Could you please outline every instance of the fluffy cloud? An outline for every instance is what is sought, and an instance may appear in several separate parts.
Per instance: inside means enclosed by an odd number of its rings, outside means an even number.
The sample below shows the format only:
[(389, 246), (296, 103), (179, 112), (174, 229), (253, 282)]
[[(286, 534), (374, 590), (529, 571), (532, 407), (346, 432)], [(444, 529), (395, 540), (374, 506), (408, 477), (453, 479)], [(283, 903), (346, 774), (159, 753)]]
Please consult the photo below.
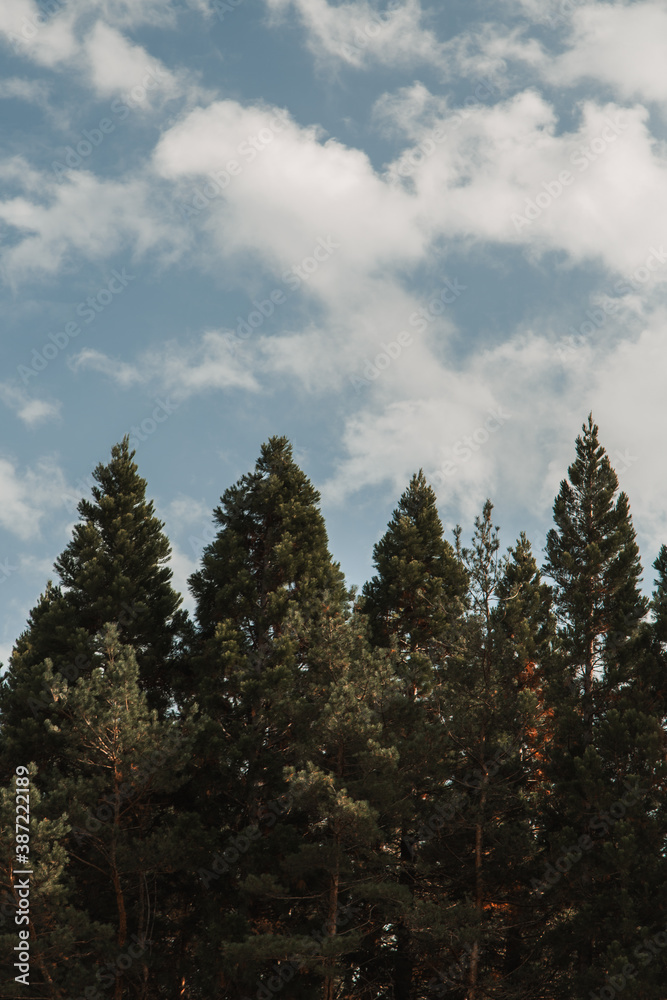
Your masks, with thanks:
[(367, 486), (386, 486), (388, 498), (398, 496), (415, 470), (423, 466), (443, 505), (471, 522), (487, 496), (503, 500), (516, 517), (517, 497), (528, 514), (548, 522), (553, 499), (573, 457), (573, 442), (590, 408), (601, 429), (601, 438), (630, 502), (644, 552), (654, 553), (667, 538), (667, 514), (663, 500), (667, 492), (667, 466), (659, 460), (667, 411), (662, 385), (667, 355), (664, 308), (657, 307), (645, 323), (628, 329), (622, 315), (610, 322), (612, 327), (588, 338), (558, 337), (554, 331), (521, 330), (505, 342), (473, 354), (457, 367), (436, 366), (422, 392), (402, 385), (402, 359), (387, 369), (374, 387), (374, 396), (362, 410), (346, 419), (338, 468), (321, 489), (326, 502), (339, 505)]
[[(249, 259), (260, 259), (287, 295), (293, 286), (322, 311), (322, 321), (313, 319), (281, 338), (254, 337), (273, 370), (298, 374), (311, 386), (334, 385), (331, 362), (337, 356), (339, 369), (360, 364), (382, 337), (398, 331), (420, 304), (399, 275), (423, 267), (445, 239), (451, 248), (483, 243), (523, 247), (535, 260), (549, 252), (561, 254), (568, 264), (593, 262), (614, 275), (641, 274), (635, 286), (653, 295), (667, 276), (661, 237), (667, 217), (667, 159), (650, 134), (645, 108), (583, 103), (576, 128), (561, 132), (552, 106), (533, 89), (492, 105), (481, 104), (480, 96), (456, 110), (419, 84), (379, 102), (378, 117), (400, 130), (410, 129), (410, 145), (380, 174), (362, 152), (325, 138), (314, 128), (302, 128), (275, 109), (222, 101), (194, 111), (162, 137), (154, 154), (154, 168), (161, 178), (176, 185), (182, 205), (190, 207), (192, 221), (230, 268), (239, 259), (247, 276)], [(308, 275), (301, 266), (323, 239), (333, 250), (321, 264), (311, 260)], [(252, 295), (265, 298), (271, 288), (253, 282)], [(439, 342), (452, 325), (442, 322)]]
[(321, 63), (344, 63), (358, 68), (367, 67), (373, 63), (394, 66), (413, 66), (421, 63), (437, 64), (442, 57), (443, 48), (432, 31), (423, 27), (423, 13), (420, 0), (402, 0), (381, 14), (369, 0), (357, 0), (333, 5), (326, 0), (265, 0), (269, 9), (275, 14), (295, 10), (307, 33), (308, 47)]
[(43, 400), (32, 398), (23, 389), (9, 382), (0, 383), (0, 398), (27, 426), (31, 427), (40, 422), (50, 420), (59, 417), (61, 406), (60, 402)]
[(65, 491), (65, 480), (61, 469), (51, 460), (45, 459), (40, 461), (33, 467), (20, 471), (9, 458), (0, 458), (0, 525), (6, 530), (25, 541), (39, 534), (41, 522), (54, 505), (60, 503)]
[(238, 355), (229, 332), (206, 331), (197, 342), (183, 343), (169, 341), (157, 348), (143, 352), (134, 364), (119, 361), (95, 350), (85, 349), (74, 356), (69, 365), (74, 372), (90, 370), (102, 373), (125, 389), (136, 383), (152, 383), (161, 390), (173, 394), (174, 399), (180, 401), (196, 393), (214, 389), (242, 388), (251, 391), (258, 390), (258, 384)]
[(97, 94), (102, 98), (122, 94), (131, 94), (136, 87), (136, 93), (145, 95), (136, 103), (140, 105), (158, 91), (165, 95), (176, 95), (178, 89), (175, 75), (165, 69), (160, 61), (149, 56), (143, 47), (130, 43), (118, 30), (99, 20), (86, 38), (83, 48), (83, 55), (88, 65), (88, 73)]
[(184, 74), (174, 74), (142, 47), (131, 42), (120, 32), (119, 28), (131, 28), (146, 24), (176, 26), (173, 6), (149, 0), (133, 3), (116, 0), (51, 0), (47, 13), (33, 0), (4, 0), (0, 10), (0, 37), (16, 54), (47, 68), (76, 71), (99, 98), (131, 93), (134, 88), (143, 87), (143, 96), (136, 106), (149, 107), (154, 96), (158, 94), (169, 97), (191, 92), (191, 98), (198, 90)]
[(135, 366), (117, 359), (113, 359), (101, 352), (90, 348), (85, 348), (70, 359), (68, 363), (71, 370), (75, 372), (82, 370), (93, 371), (105, 375), (123, 388), (127, 388), (133, 385), (144, 381), (144, 377)]
[(528, 90), (507, 101), (452, 111), (433, 126), (432, 118), (415, 145), (396, 159), (389, 169), (398, 184), (406, 174), (424, 215), (428, 206), (431, 232), (466, 242), (476, 240), (523, 245), (536, 255), (551, 251), (566, 253), (569, 263), (598, 262), (613, 272), (633, 271), (644, 264), (653, 247), (658, 248), (667, 218), (667, 157), (663, 148), (656, 145), (648, 126), (648, 112), (641, 106), (630, 108), (587, 101), (582, 104), (576, 129), (561, 132), (552, 106), (537, 92)]
[(178, 234), (171, 221), (151, 199), (151, 187), (145, 180), (131, 178), (123, 181), (103, 180), (84, 170), (72, 170), (59, 186), (53, 174), (40, 175), (39, 182), (28, 173), (25, 179), (26, 194), (0, 201), (0, 219), (15, 229), (18, 236), (0, 255), (0, 263), (5, 279), (14, 283), (36, 273), (56, 274), (63, 265), (69, 252), (79, 253), (94, 261), (100, 261), (124, 248), (134, 255), (159, 247), (167, 255), (173, 251)]
[(572, 13), (571, 28), (565, 51), (559, 56), (543, 63), (545, 77), (557, 85), (573, 85), (585, 79), (609, 86), (624, 99), (639, 99), (664, 103), (666, 98), (664, 82), (664, 69), (667, 62), (667, 8), (663, 0), (640, 0), (640, 2), (588, 3), (576, 8)]
[(16, 99), (41, 105), (46, 104), (48, 97), (48, 88), (43, 81), (29, 80), (21, 78), (13, 77), (0, 80), (0, 99)]

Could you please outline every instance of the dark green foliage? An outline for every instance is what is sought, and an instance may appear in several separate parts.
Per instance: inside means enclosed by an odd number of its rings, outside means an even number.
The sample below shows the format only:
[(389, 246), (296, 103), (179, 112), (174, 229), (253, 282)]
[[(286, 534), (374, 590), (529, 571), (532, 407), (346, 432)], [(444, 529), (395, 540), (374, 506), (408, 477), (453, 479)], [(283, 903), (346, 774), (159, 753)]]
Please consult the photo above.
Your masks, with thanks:
[[(666, 973), (667, 825), (667, 545), (660, 549), (651, 604), (640, 594), (641, 566), (630, 510), (590, 416), (576, 442), (576, 457), (558, 493), (546, 549), (545, 582), (524, 533), (502, 558), (490, 500), (477, 518), (471, 548), (445, 541), (434, 494), (421, 471), (411, 478), (374, 553), (375, 573), (356, 602), (331, 554), (318, 495), (281, 436), (266, 442), (254, 470), (226, 490), (213, 514), (218, 531), (191, 580), (197, 623), (189, 622), (171, 585), (169, 546), (125, 439), (96, 470), (92, 499), (81, 501), (73, 535), (20, 637), (0, 689), (0, 758), (5, 780), (0, 800), (0, 950), (8, 959), (15, 944), (14, 770), (28, 763), (31, 787), (31, 995), (40, 1000), (242, 1000), (280, 996), (294, 1000), (543, 1000), (624, 995), (662, 1000)], [(25, 988), (9, 979), (1, 996), (25, 996)]]
[(413, 478), (399, 501), (384, 536), (375, 546), (373, 555), (376, 574), (363, 588), (362, 609), (369, 616), (374, 642), (385, 647), (398, 644), (402, 652), (420, 650), (427, 653), (437, 644), (440, 657), (452, 633), (453, 625), (461, 611), (466, 594), (467, 580), (465, 569), (456, 557), (451, 545), (443, 538), (441, 522), (437, 510), (435, 495), (421, 470)]
[(0, 687), (0, 709), (3, 721), (3, 745), (12, 759), (32, 759), (50, 767), (58, 760), (62, 742), (45, 729), (45, 721), (53, 712), (53, 700), (43, 682), (43, 663), (48, 657), (55, 672), (72, 681), (91, 674), (94, 637), (107, 621), (117, 623), (123, 640), (135, 648), (141, 683), (151, 705), (164, 712), (170, 700), (178, 644), (188, 616), (178, 609), (182, 599), (171, 587), (172, 570), (166, 565), (171, 549), (150, 501), (145, 500), (146, 483), (138, 474), (127, 438), (113, 447), (111, 461), (94, 469), (93, 501), (82, 499), (78, 506), (81, 521), (74, 527), (72, 539), (54, 565), (62, 582), (56, 587), (50, 582), (29, 617), (28, 626), (18, 640)]
[[(547, 771), (549, 795), (542, 818), (544, 869), (558, 860), (565, 870), (555, 872), (553, 887), (542, 888), (547, 931), (542, 945), (559, 974), (555, 995), (566, 996), (602, 988), (608, 975), (619, 973), (651, 922), (660, 916), (655, 902), (647, 908), (643, 883), (664, 884), (664, 862), (660, 855), (664, 838), (657, 810), (663, 765), (662, 720), (652, 711), (642, 690), (643, 661), (647, 651), (642, 623), (649, 604), (640, 593), (641, 566), (626, 495), (618, 492), (618, 480), (597, 437), (597, 429), (590, 416), (577, 440), (577, 456), (553, 506), (557, 527), (548, 534), (546, 571), (556, 582), (555, 607), (559, 617), (559, 649), (553, 659), (548, 698), (554, 713), (554, 738)], [(638, 973), (643, 997), (658, 997), (650, 983), (659, 981), (663, 960), (655, 960), (648, 974)], [(572, 863), (560, 860), (575, 848), (582, 836), (591, 839)]]

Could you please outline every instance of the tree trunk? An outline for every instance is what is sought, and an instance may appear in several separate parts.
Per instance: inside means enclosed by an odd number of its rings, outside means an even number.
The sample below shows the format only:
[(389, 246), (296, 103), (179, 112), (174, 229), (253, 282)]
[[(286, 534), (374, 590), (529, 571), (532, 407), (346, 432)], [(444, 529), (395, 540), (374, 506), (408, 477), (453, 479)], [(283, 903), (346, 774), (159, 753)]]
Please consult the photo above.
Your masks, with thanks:
[[(118, 922), (117, 944), (119, 951), (124, 947), (127, 939), (127, 916), (123, 892), (119, 873), (116, 861), (116, 834), (120, 824), (120, 800), (119, 789), (122, 781), (122, 777), (117, 766), (115, 770), (114, 823), (110, 855), (111, 869), (111, 876), (115, 894), (118, 916)], [(123, 974), (116, 977), (114, 996), (114, 1000), (122, 1000), (123, 986)]]
[[(340, 883), (340, 867), (341, 833), (338, 821), (336, 821), (334, 832), (334, 838), (336, 857), (334, 870), (331, 874), (326, 925), (327, 936), (332, 937), (336, 936), (337, 926), (338, 903)], [(334, 1000), (336, 982), (333, 970), (335, 959), (325, 959), (325, 965), (331, 969), (325, 978), (323, 990), (323, 1000)], [(338, 749), (336, 773), (339, 785), (342, 778), (343, 770), (343, 744), (340, 742)]]
[[(483, 872), (483, 848), (484, 810), (487, 796), (488, 774), (484, 766), (480, 796), (478, 816), (475, 828), (475, 905), (480, 928), (484, 912)], [(470, 959), (468, 1000), (477, 1000), (478, 990), (480, 947), (480, 932), (478, 929), (477, 935), (473, 943)]]

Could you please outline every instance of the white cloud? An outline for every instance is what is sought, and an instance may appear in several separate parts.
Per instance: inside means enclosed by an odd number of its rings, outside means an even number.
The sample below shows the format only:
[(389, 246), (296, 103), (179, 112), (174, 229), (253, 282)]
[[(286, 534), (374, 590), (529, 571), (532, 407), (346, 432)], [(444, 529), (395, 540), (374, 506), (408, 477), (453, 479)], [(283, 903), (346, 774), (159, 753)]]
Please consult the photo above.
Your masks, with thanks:
[(31, 398), (23, 389), (8, 382), (2, 382), (0, 386), (0, 400), (18, 415), (20, 419), (30, 427), (42, 421), (54, 420), (60, 416), (61, 403), (57, 401), (48, 401)]
[(188, 587), (188, 578), (200, 568), (198, 558), (194, 558), (172, 543), (172, 552), (169, 564), (173, 572), (172, 585), (175, 590), (182, 595), (183, 599), (181, 607), (193, 613), (195, 606), (195, 602)]
[[(353, 295), (359, 273), (363, 282), (370, 272), (379, 275), (388, 268), (421, 260), (426, 242), (416, 218), (417, 204), (409, 194), (385, 182), (374, 170), (366, 154), (333, 140), (323, 141), (319, 128), (301, 128), (278, 109), (253, 106), (245, 107), (229, 99), (195, 111), (164, 135), (155, 150), (154, 165), (159, 176), (180, 183), (181, 196), (192, 203), (198, 182), (202, 191), (211, 173), (225, 186), (202, 213), (202, 227), (209, 233), (217, 254), (225, 257), (231, 267), (243, 252), (259, 256), (274, 273), (281, 276), (314, 252), (321, 240), (339, 243), (303, 285), (332, 301), (339, 298), (342, 285)], [(233, 176), (226, 176), (226, 168), (233, 160), (237, 165)]]
[(211, 519), (211, 513), (208, 506), (202, 501), (190, 496), (180, 493), (163, 508), (161, 516), (177, 530), (181, 530), (184, 526), (196, 523), (201, 524)]
[(183, 399), (195, 393), (212, 389), (241, 388), (252, 391), (259, 389), (256, 380), (230, 353), (228, 334), (218, 331), (206, 331), (198, 343), (180, 344), (172, 340), (160, 348), (147, 353), (142, 360), (144, 366), (164, 387), (166, 391), (172, 392), (177, 399)]
[[(440, 121), (438, 134), (425, 127), (411, 166), (407, 153), (402, 154), (389, 168), (397, 183), (401, 183), (401, 170), (409, 172), (420, 209), (428, 218), (432, 234), (467, 242), (484, 241), (522, 245), (537, 256), (551, 250), (566, 254), (569, 263), (598, 262), (613, 272), (631, 271), (643, 264), (653, 246), (658, 246), (667, 218), (667, 154), (649, 132), (646, 109), (584, 102), (580, 110), (580, 122), (573, 131), (558, 133), (554, 109), (536, 92), (526, 90), (507, 102), (453, 112)], [(564, 171), (568, 175), (565, 185), (558, 179)], [(656, 276), (662, 282), (667, 276), (667, 270)]]
[[(158, 505), (159, 515), (165, 522), (172, 549), (170, 564), (173, 571), (173, 586), (184, 598), (183, 606), (193, 612), (194, 602), (187, 584), (188, 578), (198, 569), (202, 550), (216, 536), (216, 529), (212, 520), (212, 513), (209, 506), (200, 500), (180, 493), (165, 506)], [(174, 541), (174, 534), (181, 535), (182, 545)]]
[(59, 186), (53, 174), (41, 174), (41, 185), (28, 174), (26, 195), (0, 201), (0, 219), (17, 230), (19, 236), (0, 255), (0, 265), (6, 279), (14, 283), (36, 273), (56, 274), (65, 263), (69, 252), (79, 253), (91, 260), (99, 261), (129, 246), (134, 257), (159, 246), (159, 253), (173, 253), (175, 242), (179, 237), (177, 228), (152, 200), (152, 189), (146, 180), (128, 178), (122, 181), (99, 179), (86, 170), (72, 170)]
[[(555, 329), (519, 331), (507, 341), (471, 355), (457, 367), (433, 366), (422, 392), (403, 380), (403, 359), (394, 362), (377, 380), (362, 411), (346, 418), (339, 467), (321, 488), (325, 501), (339, 505), (367, 486), (386, 486), (388, 498), (400, 495), (413, 472), (422, 466), (435, 488), (442, 506), (471, 522), (487, 496), (502, 503), (517, 516), (522, 516), (517, 507), (541, 521), (549, 521), (554, 498), (574, 456), (574, 440), (590, 409), (600, 427), (600, 438), (629, 498), (643, 551), (654, 553), (667, 538), (667, 514), (663, 500), (667, 492), (667, 465), (655, 458), (662, 453), (667, 407), (662, 386), (667, 356), (667, 340), (664, 335), (667, 310), (658, 306), (643, 325), (628, 331), (623, 314), (610, 321), (610, 326), (588, 339), (559, 339)], [(486, 424), (487, 417), (494, 411), (504, 419)]]
[(124, 387), (137, 383), (154, 383), (156, 387), (173, 395), (174, 399), (181, 401), (196, 393), (214, 389), (241, 388), (255, 392), (260, 386), (231, 348), (231, 333), (223, 331), (207, 331), (196, 341), (182, 343), (172, 340), (143, 352), (133, 364), (119, 362), (96, 350), (85, 349), (72, 358), (70, 366), (74, 371), (93, 370), (108, 376)]
[(0, 458), (0, 525), (8, 531), (26, 541), (35, 535), (39, 535), (41, 522), (53, 505), (60, 506), (65, 492), (65, 480), (61, 469), (51, 459), (44, 459), (21, 472), (9, 458)]
[(82, 370), (94, 371), (107, 376), (124, 388), (144, 381), (143, 377), (136, 367), (117, 359), (113, 359), (95, 349), (85, 348), (68, 360), (69, 367), (75, 372)]
[(0, 662), (3, 666), (3, 673), (8, 667), (11, 654), (13, 647), (13, 643), (2, 643), (0, 646)]
[(164, 67), (160, 61), (149, 56), (143, 47), (131, 43), (117, 30), (102, 22), (98, 21), (85, 40), (83, 51), (88, 65), (88, 74), (99, 97), (110, 97), (116, 94), (129, 94), (131, 98), (136, 87), (137, 105), (140, 106), (156, 92), (176, 96), (178, 89), (176, 77)]
[(75, 57), (80, 47), (74, 31), (75, 13), (75, 5), (59, 0), (59, 9), (51, 16), (45, 18), (35, 0), (3, 0), (0, 10), (0, 34), (15, 53), (30, 59), (43, 66), (54, 67)]
[(567, 47), (561, 55), (544, 63), (545, 77), (557, 85), (573, 85), (585, 79), (609, 85), (624, 99), (639, 99), (664, 103), (666, 99), (664, 72), (667, 61), (667, 6), (663, 0), (644, 0), (644, 2), (588, 3), (572, 11), (571, 32), (567, 40)]
[(0, 99), (17, 99), (32, 103), (42, 105), (46, 104), (48, 97), (48, 87), (43, 81), (31, 80), (15, 77), (0, 80)]
[(412, 66), (420, 63), (437, 64), (442, 56), (442, 47), (433, 32), (422, 25), (423, 13), (420, 0), (400, 0), (382, 14), (367, 0), (332, 4), (325, 0), (266, 0), (267, 5), (274, 14), (282, 14), (294, 8), (306, 30), (309, 48), (321, 63), (341, 62), (359, 68), (375, 63), (392, 66)]
[(147, 24), (164, 27), (175, 27), (178, 21), (172, 4), (153, 0), (52, 0), (53, 13), (45, 16), (35, 0), (4, 0), (0, 10), (0, 35), (16, 54), (45, 67), (77, 73), (98, 98), (138, 94), (131, 107), (147, 110), (157, 95), (165, 97), (188, 96), (191, 101), (204, 94), (186, 72), (173, 73), (141, 46), (130, 41), (119, 29), (129, 29)]
[[(532, 89), (491, 106), (480, 103), (456, 110), (418, 84), (378, 103), (378, 117), (404, 131), (409, 128), (411, 145), (381, 174), (363, 153), (278, 116), (278, 110), (223, 100), (193, 112), (163, 136), (155, 150), (154, 167), (160, 177), (177, 185), (184, 203), (198, 205), (192, 225), (198, 225), (211, 268), (223, 257), (228, 271), (240, 260), (239, 281), (247, 280), (249, 259), (260, 260), (282, 292), (298, 286), (299, 297), (322, 312), (289, 329), (278, 317), (273, 323), (284, 330), (280, 338), (260, 328), (252, 344), (256, 364), (276, 373), (292, 372), (310, 388), (334, 387), (380, 349), (381, 338), (400, 332), (420, 303), (404, 281), (405, 273), (443, 257), (441, 247), (460, 248), (482, 243), (522, 247), (536, 261), (547, 252), (560, 254), (564, 267), (591, 261), (617, 277), (645, 268), (650, 256), (651, 281), (637, 287), (642, 300), (652, 300), (667, 277), (660, 240), (667, 221), (667, 157), (649, 132), (645, 109), (584, 103), (579, 122), (572, 131), (559, 133), (553, 107)], [(305, 277), (301, 265), (320, 240), (331, 238), (338, 246)], [(441, 346), (452, 328), (451, 318), (432, 328), (433, 342)], [(253, 276), (252, 297), (268, 297), (270, 276), (261, 286)], [(567, 171), (567, 184), (558, 179)]]

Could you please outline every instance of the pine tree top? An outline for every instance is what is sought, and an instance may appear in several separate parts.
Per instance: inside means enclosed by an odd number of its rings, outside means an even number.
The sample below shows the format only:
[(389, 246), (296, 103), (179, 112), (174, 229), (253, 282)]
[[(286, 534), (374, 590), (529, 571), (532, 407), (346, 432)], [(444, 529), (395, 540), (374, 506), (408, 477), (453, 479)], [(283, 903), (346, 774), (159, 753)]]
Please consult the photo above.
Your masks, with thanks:
[(556, 582), (555, 607), (570, 639), (573, 654), (589, 673), (600, 654), (606, 636), (612, 633), (629, 634), (646, 613), (648, 603), (639, 591), (642, 569), (627, 494), (618, 491), (619, 483), (605, 450), (599, 443), (597, 426), (590, 415), (576, 441), (576, 459), (568, 470), (569, 480), (563, 480), (554, 504), (555, 527), (547, 534), (545, 573)]
[(291, 444), (285, 436), (273, 436), (263, 445), (254, 471), (246, 474), (224, 492), (213, 514), (220, 529), (217, 536), (204, 550), (201, 569), (191, 576), (189, 583), (197, 602), (197, 617), (206, 634), (212, 634), (216, 624), (226, 618), (249, 619), (261, 607), (262, 615), (282, 619), (284, 601), (266, 596), (283, 590), (286, 597), (300, 593), (330, 591), (334, 601), (346, 602), (347, 595), (339, 565), (331, 560), (325, 523), (319, 507), (320, 494), (293, 459)]
[(426, 637), (446, 633), (467, 589), (467, 574), (452, 547), (443, 536), (443, 526), (437, 510), (436, 496), (421, 469), (411, 479), (408, 486), (400, 498), (383, 537), (374, 547), (373, 560), (377, 572), (362, 590), (361, 608), (369, 617), (375, 641), (383, 645), (392, 645), (391, 635), (398, 634), (414, 648), (426, 641)]

